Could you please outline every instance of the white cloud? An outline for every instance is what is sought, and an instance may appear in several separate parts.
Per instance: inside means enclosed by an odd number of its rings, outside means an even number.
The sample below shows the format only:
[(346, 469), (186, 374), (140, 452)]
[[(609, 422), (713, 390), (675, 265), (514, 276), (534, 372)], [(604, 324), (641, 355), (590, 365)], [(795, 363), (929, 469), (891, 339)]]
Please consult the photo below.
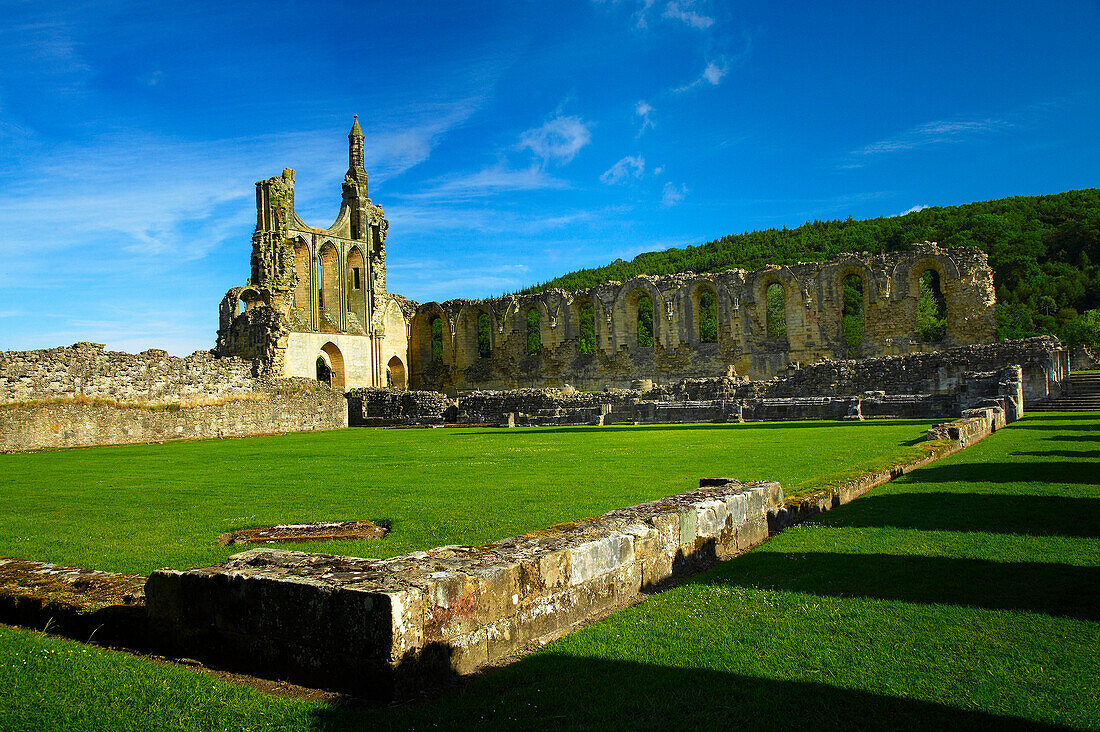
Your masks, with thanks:
[(571, 161), (579, 151), (591, 141), (591, 135), (587, 124), (575, 116), (558, 116), (539, 127), (528, 130), (521, 134), (519, 149), (528, 149), (545, 164), (551, 162), (562, 165)]
[(644, 175), (645, 163), (644, 159), (640, 156), (626, 156), (618, 161), (600, 176), (601, 182), (610, 185), (620, 184), (626, 182), (631, 179), (639, 179)]
[(672, 91), (679, 93), (684, 92), (697, 87), (703, 84), (709, 84), (716, 87), (728, 73), (730, 66), (729, 62), (723, 58), (718, 61), (709, 61), (700, 76), (690, 83), (684, 86), (676, 88)]
[(931, 207), (923, 204), (919, 204), (912, 207), (896, 215), (899, 216), (904, 216), (908, 214), (924, 210)]
[(651, 115), (655, 108), (646, 101), (642, 100), (635, 105), (635, 115), (641, 119), (641, 125), (638, 132), (639, 137), (644, 133), (647, 128), (651, 128), (655, 126), (651, 118)]
[(655, 178), (656, 177), (662, 175), (664, 171), (664, 167), (663, 166), (659, 166), (653, 170), (653, 174)]
[(714, 18), (697, 13), (694, 9), (694, 0), (672, 0), (666, 6), (662, 14), (664, 18), (679, 20), (694, 28), (703, 30), (714, 24)]
[(881, 140), (851, 152), (855, 159), (841, 167), (860, 167), (859, 159), (877, 155), (903, 151), (945, 143), (960, 142), (1011, 126), (1007, 121), (989, 118), (984, 119), (935, 121), (916, 126), (894, 137)]
[(686, 196), (688, 192), (688, 188), (684, 184), (676, 185), (671, 182), (666, 182), (662, 192), (662, 196), (661, 205), (666, 208), (674, 206), (681, 202)]
[(406, 199), (472, 198), (493, 195), (505, 192), (569, 188), (569, 183), (546, 173), (538, 164), (528, 168), (514, 169), (501, 164), (472, 173), (467, 173), (445, 176), (429, 183), (424, 189), (412, 194), (399, 194), (398, 197)]

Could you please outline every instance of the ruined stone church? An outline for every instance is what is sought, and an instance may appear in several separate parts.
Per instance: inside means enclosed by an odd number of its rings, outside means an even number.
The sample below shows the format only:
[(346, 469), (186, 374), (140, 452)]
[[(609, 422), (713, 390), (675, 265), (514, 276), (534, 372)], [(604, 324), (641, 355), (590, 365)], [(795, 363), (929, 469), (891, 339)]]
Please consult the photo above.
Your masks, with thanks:
[[(993, 276), (985, 254), (976, 248), (945, 249), (927, 241), (897, 252), (843, 254), (826, 261), (703, 274), (683, 273), (604, 283), (584, 291), (549, 290), (535, 294), (418, 304), (386, 290), (386, 217), (368, 195), (363, 133), (356, 118), (349, 134), (349, 161), (339, 213), (331, 227), (317, 228), (305, 224), (294, 211), (294, 170), (256, 184), (257, 218), (248, 285), (231, 289), (221, 303), (216, 355), (250, 358), (260, 373), (274, 377), (316, 377), (340, 388), (385, 387), (456, 391), (571, 385), (584, 390), (629, 386), (640, 379), (666, 383), (685, 378), (733, 375), (767, 379), (792, 365), (824, 360), (909, 354), (995, 340)], [(916, 332), (921, 282), (935, 290), (945, 323), (943, 335), (931, 343)], [(860, 322), (857, 339), (843, 333), (843, 319), (857, 310)], [(845, 287), (863, 297), (855, 308), (845, 297)]]

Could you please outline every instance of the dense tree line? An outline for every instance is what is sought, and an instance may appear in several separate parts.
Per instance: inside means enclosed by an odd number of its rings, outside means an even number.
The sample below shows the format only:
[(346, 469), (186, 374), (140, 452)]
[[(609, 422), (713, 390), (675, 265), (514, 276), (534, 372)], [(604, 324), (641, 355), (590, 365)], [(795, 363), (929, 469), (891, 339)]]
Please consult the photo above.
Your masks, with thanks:
[(714, 272), (736, 267), (752, 270), (766, 265), (823, 260), (843, 252), (901, 250), (913, 242), (936, 241), (946, 247), (979, 247), (988, 254), (994, 277), (998, 302), (996, 310), (998, 338), (1012, 338), (1054, 333), (1069, 342), (1100, 346), (1100, 199), (1100, 189), (1091, 188), (1041, 196), (1021, 196), (955, 206), (929, 208), (901, 216), (859, 220), (812, 221), (794, 229), (785, 228), (732, 234), (698, 246), (644, 253), (628, 262), (620, 259), (605, 266), (575, 271), (524, 291), (537, 292), (554, 286), (577, 291), (611, 280), (623, 281), (640, 274), (658, 275), (685, 271)]

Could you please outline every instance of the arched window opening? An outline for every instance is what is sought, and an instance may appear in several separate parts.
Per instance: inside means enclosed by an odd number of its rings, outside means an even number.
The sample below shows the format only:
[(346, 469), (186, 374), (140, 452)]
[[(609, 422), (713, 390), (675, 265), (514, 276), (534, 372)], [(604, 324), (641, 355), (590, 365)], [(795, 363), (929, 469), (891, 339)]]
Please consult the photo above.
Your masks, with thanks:
[(402, 390), (406, 389), (406, 371), (404, 365), (398, 356), (393, 356), (388, 363), (386, 374), (387, 386), (395, 389)]
[(527, 352), (530, 356), (540, 354), (541, 346), (540, 314), (537, 308), (532, 308), (527, 315)]
[(652, 300), (648, 295), (644, 295), (638, 300), (637, 319), (637, 332), (638, 346), (643, 347), (652, 347), (654, 343), (653, 306)]
[(940, 342), (946, 334), (947, 320), (947, 311), (946, 302), (942, 292), (939, 272), (929, 269), (921, 274), (919, 282), (919, 298), (917, 311), (916, 332), (926, 342)]
[(863, 340), (865, 324), (865, 316), (863, 279), (857, 275), (853, 274), (845, 277), (842, 284), (842, 295), (843, 299), (841, 323), (841, 335), (850, 352), (856, 351)]
[[(308, 314), (311, 308), (310, 303), (311, 272), (309, 248), (299, 240), (294, 246), (294, 260), (295, 272), (298, 278), (294, 291), (293, 300), (293, 307)], [(308, 323), (308, 315), (306, 317)]]
[(430, 324), (431, 334), (431, 341), (432, 361), (435, 363), (443, 363), (443, 322), (441, 318), (437, 316), (431, 320)]
[(238, 298), (237, 303), (235, 310), (235, 316), (239, 316), (241, 314), (245, 311), (244, 304), (242, 300)]
[(326, 243), (322, 248), (318, 257), (319, 271), (319, 301), (321, 309), (325, 311), (332, 325), (336, 324), (341, 307), (339, 276), (340, 265), (339, 256), (334, 246), (330, 243)]
[(766, 315), (767, 338), (785, 338), (787, 334), (786, 301), (784, 286), (779, 283), (773, 283), (767, 288), (766, 295), (767, 310)]
[(714, 292), (708, 289), (702, 292), (699, 298), (699, 340), (703, 343), (717, 343), (717, 300)]
[(481, 313), (478, 318), (477, 323), (478, 353), (480, 358), (489, 358), (491, 355), (491, 320), (487, 313)]
[(316, 360), (316, 377), (318, 381), (328, 384), (331, 384), (332, 372), (328, 364), (323, 357), (319, 356)]
[(586, 303), (581, 307), (580, 314), (578, 348), (580, 354), (591, 354), (595, 352), (596, 346), (594, 322), (594, 307), (592, 303)]

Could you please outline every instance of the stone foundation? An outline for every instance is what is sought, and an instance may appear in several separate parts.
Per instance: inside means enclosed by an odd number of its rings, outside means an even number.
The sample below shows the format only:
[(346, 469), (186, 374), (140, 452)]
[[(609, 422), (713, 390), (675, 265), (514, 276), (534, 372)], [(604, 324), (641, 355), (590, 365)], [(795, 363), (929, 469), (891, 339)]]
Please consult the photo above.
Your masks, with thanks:
[(0, 405), (0, 452), (25, 450), (226, 437), (238, 437), (305, 430), (342, 428), (347, 426), (346, 402), (339, 392), (312, 381), (296, 387), (292, 383), (249, 392), (247, 396), (228, 399), (219, 403), (190, 406), (139, 406), (97, 401), (73, 400), (15, 405)]
[(578, 625), (640, 600), (645, 592), (762, 543), (768, 536), (767, 511), (783, 504), (783, 492), (777, 483), (744, 484), (723, 479), (720, 484), (479, 547), (449, 546), (389, 559), (361, 559), (260, 548), (237, 554), (222, 565), (189, 571), (159, 570), (151, 575), (145, 590), (150, 617), (183, 654), (226, 660), (307, 683), (336, 687), (374, 696), (391, 697), (396, 683), (406, 690), (421, 680), (468, 673), (508, 658), (530, 644), (558, 637)]

